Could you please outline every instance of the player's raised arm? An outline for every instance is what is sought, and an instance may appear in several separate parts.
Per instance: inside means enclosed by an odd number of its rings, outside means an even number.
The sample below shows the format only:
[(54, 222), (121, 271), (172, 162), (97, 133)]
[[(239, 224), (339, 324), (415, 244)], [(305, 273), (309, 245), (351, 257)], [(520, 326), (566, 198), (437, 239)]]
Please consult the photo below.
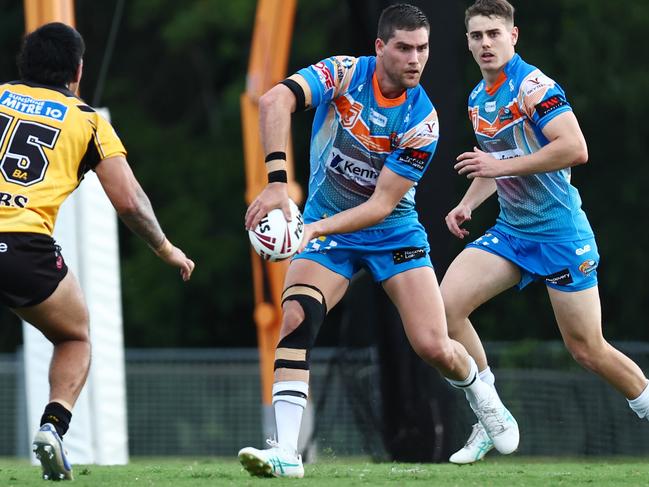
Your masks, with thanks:
[(95, 169), (97, 175), (103, 188), (122, 221), (136, 234), (142, 238), (165, 263), (179, 268), (184, 281), (189, 280), (195, 266), (194, 262), (185, 256), (184, 252), (169, 241), (164, 234), (156, 217), (149, 199), (137, 180), (126, 160), (123, 156), (114, 156), (103, 160)]

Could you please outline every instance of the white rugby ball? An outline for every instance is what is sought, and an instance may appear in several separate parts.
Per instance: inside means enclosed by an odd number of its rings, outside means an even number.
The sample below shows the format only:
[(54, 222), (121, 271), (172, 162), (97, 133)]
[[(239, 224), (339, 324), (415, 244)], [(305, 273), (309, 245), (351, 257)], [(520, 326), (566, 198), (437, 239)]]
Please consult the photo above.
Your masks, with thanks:
[(289, 200), (292, 220), (287, 222), (281, 209), (275, 209), (270, 211), (259, 223), (254, 229), (248, 231), (250, 241), (252, 246), (256, 253), (264, 259), (272, 262), (284, 260), (294, 255), (298, 249), (302, 240), (304, 229), (303, 217), (297, 205), (291, 200)]

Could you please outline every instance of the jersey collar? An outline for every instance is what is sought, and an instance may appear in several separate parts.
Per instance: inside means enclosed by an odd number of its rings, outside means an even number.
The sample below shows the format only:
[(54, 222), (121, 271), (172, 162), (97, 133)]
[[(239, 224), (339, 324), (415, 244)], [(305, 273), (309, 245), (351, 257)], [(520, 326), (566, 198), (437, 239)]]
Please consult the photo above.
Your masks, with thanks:
[(520, 57), (516, 52), (513, 57), (506, 63), (499, 75), (495, 83), (491, 87), (487, 87), (485, 81), (485, 91), (489, 96), (493, 96), (511, 75), (517, 65), (520, 61)]
[(378, 79), (375, 71), (372, 78), (372, 84), (375, 98), (379, 107), (384, 108), (390, 108), (398, 106), (402, 104), (406, 101), (406, 89), (400, 96), (396, 98), (387, 98), (383, 95), (381, 91), (378, 83)]

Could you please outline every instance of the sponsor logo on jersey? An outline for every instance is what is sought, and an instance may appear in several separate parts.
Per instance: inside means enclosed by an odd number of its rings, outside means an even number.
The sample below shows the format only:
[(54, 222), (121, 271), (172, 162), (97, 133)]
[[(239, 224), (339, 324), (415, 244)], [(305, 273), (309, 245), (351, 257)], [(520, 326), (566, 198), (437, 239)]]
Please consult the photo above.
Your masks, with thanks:
[(29, 200), (29, 197), (19, 194), (13, 194), (4, 192), (0, 192), (0, 207), (5, 206), (23, 208), (25, 208)]
[(321, 83), (324, 87), (326, 92), (334, 88), (335, 85), (333, 77), (327, 65), (323, 61), (313, 65), (313, 67), (319, 78)]
[(513, 114), (511, 110), (507, 107), (501, 107), (501, 108), (498, 113), (498, 118), (501, 123), (506, 121), (513, 120)]
[(585, 261), (580, 264), (579, 269), (584, 275), (588, 275), (596, 269), (597, 265), (596, 261), (591, 259)]
[(489, 101), (485, 103), (485, 110), (487, 113), (491, 113), (495, 112), (496, 108), (496, 101)]
[(431, 152), (418, 149), (410, 148), (405, 148), (398, 156), (397, 160), (406, 164), (410, 166), (419, 171), (423, 171), (432, 154)]
[(591, 251), (591, 246), (588, 244), (587, 243), (584, 247), (578, 248), (575, 250), (575, 254), (578, 256), (580, 256), (586, 253)]
[(347, 178), (363, 186), (374, 186), (379, 175), (379, 171), (371, 165), (366, 162), (351, 158), (345, 155), (336, 149), (332, 149), (331, 156), (327, 165), (330, 170)]
[(428, 121), (420, 123), (418, 129), (414, 135), (414, 137), (421, 137), (433, 140), (437, 140), (439, 136), (439, 127), (436, 121)]
[(558, 95), (554, 95), (546, 99), (535, 105), (535, 109), (537, 113), (541, 118), (550, 113), (558, 109), (563, 106), (567, 106), (567, 101), (562, 97)]
[(7, 251), (8, 249), (8, 245), (6, 243), (2, 242), (0, 242), (0, 253), (3, 253)]
[(512, 92), (516, 89), (515, 88), (512, 78), (511, 80), (510, 78), (509, 83), (510, 92)]
[(390, 136), (389, 137), (390, 143), (390, 147), (391, 151), (393, 151), (400, 145), (400, 141), (401, 139), (400, 135), (395, 132), (391, 132)]
[(372, 109), (370, 109), (370, 113), (369, 118), (370, 122), (371, 122), (381, 127), (385, 127), (387, 125), (387, 121), (388, 121), (387, 117), (376, 111)]
[(490, 155), (499, 160), (503, 160), (516, 158), (524, 155), (524, 152), (518, 148), (503, 150), (500, 151), (490, 152)]
[(552, 284), (564, 286), (573, 283), (572, 275), (568, 269), (564, 269), (556, 273), (549, 275), (545, 277), (545, 281)]
[(405, 262), (422, 258), (426, 256), (426, 252), (425, 248), (408, 247), (408, 248), (399, 249), (392, 252), (394, 264), (400, 264)]
[(50, 100), (41, 100), (35, 99), (29, 96), (14, 93), (10, 91), (5, 91), (0, 97), (0, 105), (20, 113), (44, 117), (59, 121), (63, 121), (66, 115), (68, 108), (63, 104)]
[(524, 94), (528, 96), (542, 89), (549, 89), (555, 87), (555, 82), (550, 78), (544, 75), (540, 74), (536, 76), (528, 79), (524, 81), (523, 90)]
[(340, 60), (336, 57), (332, 57), (330, 58), (333, 63), (334, 63), (337, 76), (339, 82), (343, 79), (344, 75), (344, 69)]

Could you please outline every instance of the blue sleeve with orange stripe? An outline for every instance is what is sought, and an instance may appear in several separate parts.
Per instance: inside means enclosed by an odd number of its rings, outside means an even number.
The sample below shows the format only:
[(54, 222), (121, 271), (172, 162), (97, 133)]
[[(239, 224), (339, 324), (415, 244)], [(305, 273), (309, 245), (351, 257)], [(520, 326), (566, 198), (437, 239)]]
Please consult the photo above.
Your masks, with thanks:
[(310, 88), (312, 97), (311, 103), (312, 107), (317, 107), (323, 104), (330, 103), (333, 99), (349, 90), (354, 84), (359, 79), (366, 73), (369, 65), (369, 57), (362, 57), (356, 58), (349, 56), (332, 56), (308, 67), (301, 69), (296, 73), (300, 75), (306, 80)]

